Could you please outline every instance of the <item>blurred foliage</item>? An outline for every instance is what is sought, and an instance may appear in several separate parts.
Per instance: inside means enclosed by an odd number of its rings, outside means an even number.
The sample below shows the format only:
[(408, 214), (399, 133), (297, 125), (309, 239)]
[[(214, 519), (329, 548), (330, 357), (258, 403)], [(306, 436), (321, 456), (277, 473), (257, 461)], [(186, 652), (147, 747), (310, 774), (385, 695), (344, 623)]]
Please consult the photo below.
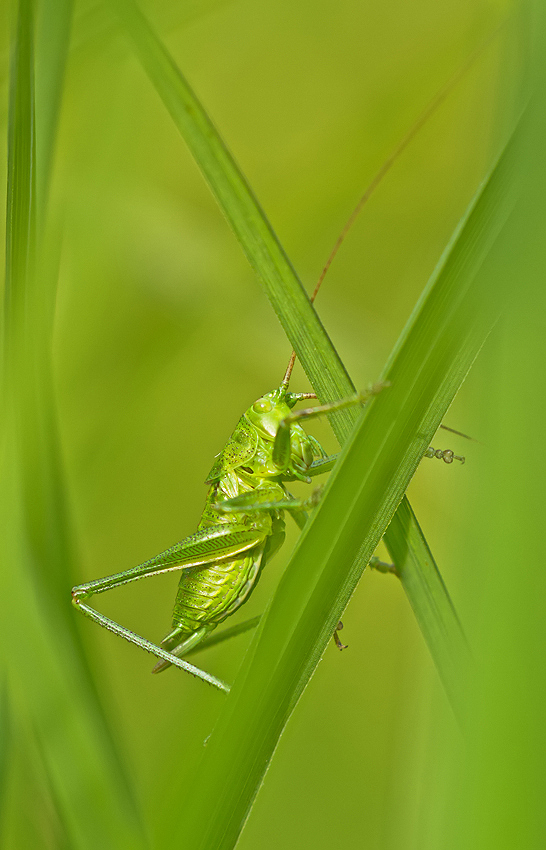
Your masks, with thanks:
[[(234, 239), (163, 106), (135, 59), (109, 5), (87, 0), (73, 10), (53, 174), (37, 184), (49, 203), (43, 273), (59, 274), (54, 327), (54, 382), (74, 550), (72, 584), (132, 566), (194, 530), (204, 499), (203, 479), (245, 406), (280, 381), (291, 349)], [(200, 96), (249, 179), (289, 255), (310, 290), (361, 191), (431, 98), (510, 12), (504, 2), (391, 3), (388, 7), (354, 2), (194, 2), (179, 6), (162, 2), (143, 6)], [(462, 743), (408, 604), (393, 577), (367, 573), (344, 616), (347, 652), (330, 647), (286, 729), (239, 846), (243, 848), (359, 846), (381, 850), (447, 846), (446, 823), (458, 823), (457, 802), (445, 813), (447, 796), (465, 800), (447, 780)], [(399, 160), (363, 211), (326, 279), (316, 307), (358, 387), (376, 378), (452, 232), (506, 133), (517, 96), (521, 59), (517, 25), (512, 20), (495, 37)], [(480, 524), (501, 489), (508, 493), (528, 459), (518, 434), (526, 399), (537, 389), (517, 341), (526, 335), (530, 316), (514, 308), (514, 327), (499, 331), (454, 404), (447, 423), (485, 442), (462, 447), (469, 460), (463, 469), (425, 461), (411, 484), (411, 500), (474, 642), (494, 657), (496, 640), (511, 667), (496, 666), (474, 703), (478, 739), (486, 711), (515, 692), (510, 723), (493, 723), (471, 764), (474, 791), (487, 785), (485, 803), (503, 799), (523, 744), (531, 761), (532, 744), (512, 736), (528, 683), (513, 684), (516, 623), (504, 632), (520, 552), (511, 545), (488, 546), (496, 531)], [(222, 695), (175, 671), (151, 678), (149, 657), (73, 614), (72, 625), (82, 636), (93, 677), (74, 673), (77, 653), (70, 646), (57, 658), (65, 680), (50, 679), (69, 721), (78, 726), (77, 698), (94, 681), (98, 694), (92, 729), (102, 729), (99, 704), (117, 742), (115, 749), (154, 846), (164, 847), (174, 828), (195, 761), (220, 709)], [(11, 745), (0, 750), (2, 844), (9, 848), (70, 846), (73, 824), (63, 824), (35, 729), (15, 698), (14, 718), (2, 702), (1, 729), (9, 731)], [(157, 641), (168, 631), (176, 576), (138, 583), (100, 599), (100, 610)], [(454, 847), (534, 847), (532, 832), (522, 841), (477, 814), (451, 833)], [(200, 655), (198, 663), (229, 681), (235, 676), (249, 636)], [(40, 640), (40, 617), (30, 634), (10, 615), (10, 665), (26, 667)], [(263, 577), (243, 616), (261, 612), (277, 582), (298, 532), (291, 531), (287, 544)], [(2, 6), (2, 124), (7, 125), (10, 41), (15, 9)], [(531, 553), (522, 605), (545, 598), (535, 576), (540, 557)], [(37, 45), (37, 94), (55, 76)], [(539, 403), (529, 411), (524, 434), (544, 418)], [(325, 423), (311, 429), (331, 450), (336, 447)], [(45, 2), (37, 10), (42, 39), (52, 10)], [(509, 551), (513, 560), (498, 585), (495, 566)], [(528, 630), (525, 646), (543, 646), (543, 633)], [(530, 693), (529, 718), (534, 720), (542, 691)], [(2, 505), (9, 522), (17, 522), (5, 489)], [(507, 499), (500, 522), (508, 529), (512, 500)], [(59, 2), (54, 13), (70, 21), (70, 10)], [(3, 549), (3, 572), (17, 569)], [(520, 485), (519, 509), (533, 494)], [(49, 630), (56, 632), (59, 614), (50, 611)], [(299, 370), (293, 388), (309, 388)], [(1, 133), (0, 153), (6, 161), (6, 131)], [(54, 128), (55, 110), (41, 120)], [(29, 618), (40, 602), (31, 596)]]

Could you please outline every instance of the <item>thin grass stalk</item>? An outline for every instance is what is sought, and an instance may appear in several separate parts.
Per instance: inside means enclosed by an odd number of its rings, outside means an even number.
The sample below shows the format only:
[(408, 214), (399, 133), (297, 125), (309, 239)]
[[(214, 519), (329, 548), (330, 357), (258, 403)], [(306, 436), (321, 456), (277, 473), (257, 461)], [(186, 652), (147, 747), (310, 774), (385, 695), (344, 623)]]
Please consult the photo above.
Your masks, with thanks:
[[(362, 417), (328, 483), (325, 494), (309, 526), (303, 532), (206, 747), (189, 795), (178, 845), (225, 850), (234, 847), (288, 717), (316, 667), (360, 575), (359, 562), (368, 560), (384, 533), (438, 423), (475, 358), (497, 315), (499, 304), (484, 301), (482, 265), (499, 236), (512, 202), (506, 190), (511, 171), (509, 155), (499, 163), (455, 237), (388, 371), (393, 384), (378, 395)], [(422, 586), (414, 596), (427, 595)]]
[[(454, 606), (449, 610), (445, 604), (451, 601), (428, 545), (408, 500), (403, 498), (385, 534), (384, 539), (396, 570), (423, 634), (449, 700), (460, 720), (462, 716), (460, 708), (462, 682), (471, 662), (470, 650)], [(443, 592), (439, 593), (438, 589), (443, 586)]]
[[(115, 0), (115, 5), (130, 36), (137, 55), (194, 156), (218, 202), (241, 244), (265, 291), (319, 399), (325, 403), (353, 394), (354, 386), (314, 310), (265, 215), (237, 165), (204, 109), (166, 49), (132, 0)], [(450, 622), (449, 630), (444, 631), (439, 622), (433, 629), (433, 634), (424, 633), (429, 646), (440, 638), (444, 640), (456, 639), (457, 647), (446, 647), (434, 655), (435, 662), (454, 656), (464, 643), (459, 623), (439, 572), (436, 567), (428, 576), (437, 599), (443, 598), (441, 620)], [(356, 409), (346, 409), (330, 416), (332, 427), (341, 446), (346, 442), (358, 417)], [(423, 550), (419, 546), (405, 564), (404, 577), (410, 576), (414, 569), (418, 569)], [(405, 497), (406, 520), (409, 508), (411, 539), (419, 540), (419, 527)], [(419, 618), (420, 626), (426, 629), (434, 612), (429, 610), (429, 615)], [(419, 579), (403, 583), (410, 593)], [(441, 670), (442, 681), (449, 679), (451, 674)], [(418, 605), (418, 599), (412, 598), (412, 607)], [(386, 543), (390, 547), (390, 536), (387, 530)], [(363, 563), (359, 567), (361, 572), (367, 564)]]
[(37, 11), (36, 34), (36, 122), (39, 129), (36, 142), (37, 146), (37, 171), (36, 184), (39, 234), (41, 234), (46, 224), (46, 215), (54, 166), (57, 132), (62, 101), (66, 66), (69, 51), (73, 11), (73, 0), (41, 0)]

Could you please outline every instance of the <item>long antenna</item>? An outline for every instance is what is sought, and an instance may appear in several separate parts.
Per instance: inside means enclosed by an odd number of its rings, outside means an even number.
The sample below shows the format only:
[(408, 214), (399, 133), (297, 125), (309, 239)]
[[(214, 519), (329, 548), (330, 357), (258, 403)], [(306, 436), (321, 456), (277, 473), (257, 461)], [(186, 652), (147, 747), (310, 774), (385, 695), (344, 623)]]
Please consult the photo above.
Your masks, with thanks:
[[(313, 304), (324, 279), (343, 242), (363, 207), (401, 154), (428, 120), (443, 102), (451, 91), (493, 40), (507, 22), (506, 19), (494, 30), (484, 40), (428, 103), (409, 130), (382, 165), (366, 188), (350, 215), (335, 244), (320, 275), (310, 300)], [(297, 353), (293, 350), (282, 384), (287, 388), (291, 376)]]
[(295, 362), (296, 358), (296, 354), (295, 350), (293, 350), (284, 376), (282, 382), (281, 386), (284, 386), (287, 390), (289, 383), (290, 379)]

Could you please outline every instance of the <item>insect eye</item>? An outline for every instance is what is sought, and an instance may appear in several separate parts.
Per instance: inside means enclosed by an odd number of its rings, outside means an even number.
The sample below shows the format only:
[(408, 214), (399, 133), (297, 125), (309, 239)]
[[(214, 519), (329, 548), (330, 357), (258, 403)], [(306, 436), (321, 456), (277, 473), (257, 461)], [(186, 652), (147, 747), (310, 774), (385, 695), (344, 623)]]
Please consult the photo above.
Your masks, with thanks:
[(271, 411), (272, 405), (270, 401), (266, 399), (261, 399), (253, 404), (253, 411), (257, 413), (267, 413)]

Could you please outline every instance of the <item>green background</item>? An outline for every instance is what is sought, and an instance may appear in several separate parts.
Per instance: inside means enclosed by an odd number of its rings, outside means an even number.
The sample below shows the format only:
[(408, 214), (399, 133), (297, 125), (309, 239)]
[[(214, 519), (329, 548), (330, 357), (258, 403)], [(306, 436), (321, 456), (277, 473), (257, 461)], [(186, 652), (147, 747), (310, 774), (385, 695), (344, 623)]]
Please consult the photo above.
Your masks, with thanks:
[[(75, 7), (50, 206), (60, 263), (54, 346), (55, 377), (64, 463), (79, 561), (74, 584), (133, 566), (194, 531), (203, 505), (205, 476), (243, 411), (257, 397), (279, 384), (291, 350), (271, 309), (165, 109), (136, 60), (107, 5), (80, 2)], [(297, 2), (155, 3), (143, 7), (207, 108), (246, 175), (300, 275), (311, 290), (342, 227), (367, 184), (436, 93), (503, 22), (509, 9), (501, 2)], [(463, 742), (405, 597), (395, 578), (367, 572), (344, 617), (346, 653), (331, 645), (285, 730), (239, 845), (243, 848), (362, 847), (381, 850), (447, 846), (446, 825), (458, 819), (449, 805)], [(508, 124), (520, 59), (513, 20), (499, 30), (394, 166), (357, 219), (326, 279), (316, 307), (357, 387), (375, 380), (447, 241), (489, 165)], [(97, 686), (130, 771), (152, 843), (166, 847), (199, 752), (211, 729), (224, 696), (176, 670), (151, 678), (152, 659), (74, 614), (91, 659)], [(497, 369), (503, 342), (495, 335), (454, 403), (446, 423), (480, 440), (471, 444), (441, 432), (434, 443), (467, 455), (465, 467), (424, 460), (411, 486), (409, 496), (471, 639), (480, 640), (479, 595), (492, 579), (479, 548), (490, 495), (481, 489), (496, 467), (491, 387), (501, 396)], [(4, 805), (3, 841), (8, 848), (63, 847), (63, 825), (32, 747), (24, 745), (24, 724), (14, 717), (10, 734), (15, 743)], [(140, 582), (99, 599), (100, 610), (157, 642), (169, 629), (176, 576)], [(198, 657), (197, 664), (232, 682), (249, 639), (246, 635)], [(274, 559), (240, 618), (261, 612), (275, 587), (297, 534), (291, 530), (284, 550)], [(11, 9), (2, 8), (2, 122), (6, 122)], [(325, 424), (310, 428), (330, 451), (336, 446)], [(310, 389), (300, 369), (291, 383), (294, 390)], [(476, 837), (476, 849), (490, 846)]]

